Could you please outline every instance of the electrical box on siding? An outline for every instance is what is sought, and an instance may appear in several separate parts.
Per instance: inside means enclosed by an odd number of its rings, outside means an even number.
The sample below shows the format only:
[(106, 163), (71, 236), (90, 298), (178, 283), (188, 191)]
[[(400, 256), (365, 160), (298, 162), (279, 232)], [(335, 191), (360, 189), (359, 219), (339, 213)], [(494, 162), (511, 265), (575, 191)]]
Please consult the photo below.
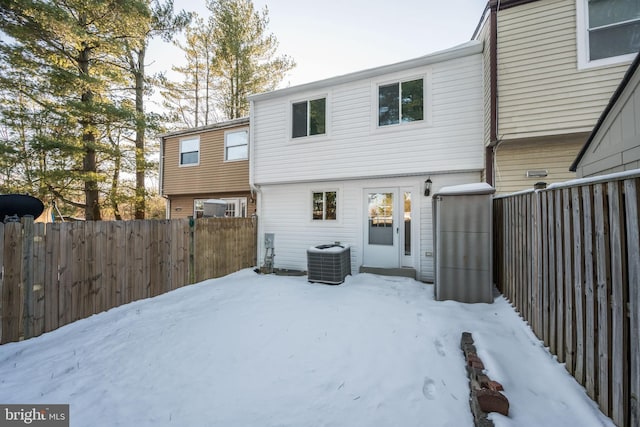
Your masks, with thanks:
[(437, 300), (452, 300), (468, 303), (493, 303), (492, 199), (496, 189), (485, 183), (477, 183), (457, 186), (445, 187), (433, 195), (433, 218), (435, 259), (435, 296)]

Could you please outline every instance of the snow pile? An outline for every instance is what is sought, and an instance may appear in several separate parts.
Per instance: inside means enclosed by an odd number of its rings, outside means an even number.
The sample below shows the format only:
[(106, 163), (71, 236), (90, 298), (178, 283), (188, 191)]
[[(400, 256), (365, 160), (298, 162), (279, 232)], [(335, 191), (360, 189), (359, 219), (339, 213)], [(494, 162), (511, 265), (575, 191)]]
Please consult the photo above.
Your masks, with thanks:
[(75, 323), (32, 340), (0, 346), (0, 403), (70, 403), (71, 426), (425, 426), (472, 426), (468, 400), (469, 390), (460, 343), (461, 332), (470, 331), (490, 377), (503, 384), (511, 406), (509, 418), (491, 414), (497, 426), (613, 425), (562, 367), (553, 359), (503, 298), (497, 298), (495, 303), (471, 305), (433, 300), (433, 287), (410, 279), (359, 274), (338, 287), (308, 283), (304, 277), (260, 276), (248, 269), (226, 277), (194, 285), (148, 300), (135, 302)]

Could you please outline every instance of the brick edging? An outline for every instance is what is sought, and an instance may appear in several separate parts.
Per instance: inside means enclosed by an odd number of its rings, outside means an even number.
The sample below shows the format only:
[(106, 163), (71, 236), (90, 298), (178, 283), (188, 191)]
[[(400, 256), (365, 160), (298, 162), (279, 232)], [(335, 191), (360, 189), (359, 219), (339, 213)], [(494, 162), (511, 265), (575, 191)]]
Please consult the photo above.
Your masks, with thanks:
[(478, 356), (471, 333), (463, 331), (461, 339), (461, 348), (465, 356), (466, 368), (469, 379), (470, 393), (469, 401), (474, 420), (475, 427), (493, 427), (495, 423), (487, 418), (488, 413), (495, 412), (508, 416), (509, 404), (508, 399), (500, 392), (504, 389), (501, 384), (490, 379), (484, 372), (484, 366), (481, 360)]

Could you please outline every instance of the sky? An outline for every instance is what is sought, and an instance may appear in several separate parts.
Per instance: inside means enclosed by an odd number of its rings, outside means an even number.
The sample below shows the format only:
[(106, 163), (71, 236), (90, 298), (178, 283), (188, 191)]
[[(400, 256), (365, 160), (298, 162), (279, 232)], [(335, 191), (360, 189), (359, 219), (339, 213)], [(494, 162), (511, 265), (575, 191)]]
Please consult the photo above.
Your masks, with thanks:
[[(284, 79), (280, 87), (293, 86), (379, 66), (403, 61), (455, 46), (469, 41), (482, 16), (487, 0), (325, 0), (319, 1), (297, 0), (253, 0), (256, 9), (268, 8), (270, 21), (268, 29), (279, 40), (279, 55), (289, 55), (298, 64)], [(172, 65), (183, 65), (184, 57), (179, 48), (155, 39), (151, 45), (147, 56), (152, 63), (147, 69), (152, 73), (170, 70)], [(196, 12), (205, 19), (209, 14), (204, 0), (175, 0), (175, 9)]]

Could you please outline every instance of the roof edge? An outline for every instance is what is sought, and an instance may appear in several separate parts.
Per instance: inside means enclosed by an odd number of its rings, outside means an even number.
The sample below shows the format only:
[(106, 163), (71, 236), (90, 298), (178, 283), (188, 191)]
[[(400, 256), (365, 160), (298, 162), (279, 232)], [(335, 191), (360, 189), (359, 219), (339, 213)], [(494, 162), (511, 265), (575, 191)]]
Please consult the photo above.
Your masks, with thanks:
[(540, 0), (490, 0), (488, 5), (492, 8), (499, 8), (499, 10), (502, 10), (521, 5), (538, 1)]
[(252, 101), (260, 100), (308, 90), (313, 90), (354, 81), (364, 79), (417, 67), (433, 64), (472, 55), (482, 52), (484, 47), (482, 41), (472, 40), (454, 47), (415, 58), (395, 63), (380, 66), (333, 77), (273, 91), (251, 95), (247, 98)]
[(249, 124), (249, 117), (244, 117), (215, 123), (203, 126), (172, 131), (164, 133), (157, 135), (157, 138), (164, 138), (190, 134), (198, 133), (206, 131), (226, 128), (233, 127), (238, 125)]

